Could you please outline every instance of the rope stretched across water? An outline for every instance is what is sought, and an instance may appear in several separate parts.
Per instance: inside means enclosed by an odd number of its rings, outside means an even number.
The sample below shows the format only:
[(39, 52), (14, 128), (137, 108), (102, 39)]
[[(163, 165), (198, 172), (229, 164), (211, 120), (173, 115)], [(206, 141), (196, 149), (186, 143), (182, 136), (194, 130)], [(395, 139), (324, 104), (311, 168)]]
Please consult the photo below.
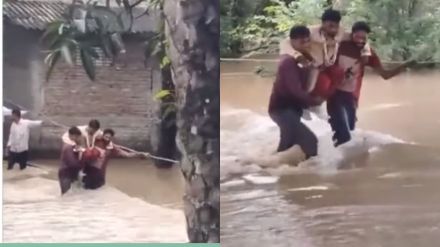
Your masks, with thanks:
[[(128, 151), (136, 153), (140, 153), (143, 154), (152, 159), (165, 161), (173, 163), (178, 163), (178, 161), (176, 160), (171, 159), (154, 155), (150, 153), (146, 152), (142, 152), (120, 145), (115, 145), (117, 146)], [(45, 116), (42, 117), (44, 118), (55, 125), (59, 127), (68, 128), (68, 126), (64, 125), (53, 120)]]
[[(143, 154), (152, 159), (165, 161), (177, 164), (178, 163), (180, 163), (176, 160), (163, 157), (157, 156), (147, 152), (142, 152), (120, 145), (116, 145), (119, 147), (128, 151), (136, 153), (140, 153)], [(63, 128), (69, 128), (69, 126), (67, 126), (56, 121), (44, 115), (40, 115), (41, 118), (53, 124), (58, 127)], [(9, 103), (13, 103), (12, 104), (17, 106), (20, 107), (21, 111), (22, 110), (26, 109), (22, 107), (9, 101)], [(7, 100), (4, 101), (8, 102)]]

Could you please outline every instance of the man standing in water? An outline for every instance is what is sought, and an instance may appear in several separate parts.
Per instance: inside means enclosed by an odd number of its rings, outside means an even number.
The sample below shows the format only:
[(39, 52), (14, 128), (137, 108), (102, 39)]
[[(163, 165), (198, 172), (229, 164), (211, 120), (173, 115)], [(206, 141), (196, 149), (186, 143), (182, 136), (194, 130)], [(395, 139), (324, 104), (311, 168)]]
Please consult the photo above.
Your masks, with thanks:
[[(310, 26), (310, 33), (311, 43), (307, 53), (296, 51), (290, 44), (290, 39), (283, 40), (280, 44), (280, 55), (288, 54), (299, 60), (301, 65), (310, 67), (307, 82), (307, 91), (316, 97), (326, 98), (331, 94), (334, 89), (335, 83), (342, 80), (343, 75), (343, 71), (335, 64), (339, 48), (342, 41), (351, 39), (351, 32), (346, 32), (340, 27), (341, 17), (341, 13), (333, 9), (326, 9), (321, 17), (321, 25)], [(367, 42), (361, 52), (364, 59), (371, 55), (371, 51)], [(322, 118), (326, 118), (325, 113), (322, 111), (320, 106), (309, 109)], [(310, 119), (309, 115), (306, 110), (303, 117)]]
[(27, 166), (28, 159), (29, 139), (30, 128), (40, 126), (43, 121), (34, 121), (26, 119), (21, 119), (21, 111), (18, 109), (14, 109), (12, 112), (13, 121), (10, 128), (10, 132), (8, 141), (7, 145), (8, 159), (8, 170), (12, 170), (15, 163), (19, 163), (21, 170), (24, 170)]
[[(299, 66), (298, 61), (293, 56), (287, 55), (281, 55), (276, 77), (273, 87), (269, 105), (269, 114), (272, 119), (280, 128), (280, 141), (277, 151), (282, 152), (296, 145), (300, 146), (306, 158), (317, 155), (317, 139), (313, 132), (301, 122), (301, 117), (304, 109), (313, 106), (320, 105), (324, 100), (310, 96), (307, 91), (307, 69)], [(290, 32), (290, 44), (294, 50), (306, 54), (310, 44), (310, 30), (305, 26), (294, 26)]]
[(389, 79), (404, 71), (410, 62), (402, 64), (391, 70), (385, 70), (382, 65), (379, 58), (372, 49), (371, 55), (367, 61), (361, 58), (363, 49), (367, 41), (370, 28), (368, 24), (364, 22), (357, 22), (352, 27), (351, 40), (341, 42), (339, 50), (337, 65), (343, 69), (344, 73), (344, 78), (336, 85), (336, 91), (330, 97), (327, 102), (327, 111), (330, 117), (329, 122), (334, 132), (333, 139), (336, 147), (351, 140), (351, 136), (350, 131), (355, 130), (356, 115), (356, 111), (360, 93), (365, 66), (369, 66), (385, 80)]
[(84, 187), (87, 189), (96, 189), (101, 187), (105, 184), (105, 180), (106, 170), (109, 159), (113, 157), (134, 158), (142, 158), (147, 156), (141, 153), (131, 152), (127, 152), (117, 146), (113, 144), (113, 140), (115, 133), (112, 129), (105, 129), (102, 136), (97, 138), (94, 146), (100, 153), (97, 159), (85, 161), (85, 165), (84, 170), (85, 175), (83, 179)]
[(61, 162), (60, 167), (58, 172), (58, 176), (61, 190), (61, 194), (65, 194), (70, 188), (72, 183), (78, 180), (79, 173), (82, 168), (81, 159), (81, 155), (82, 149), (80, 145), (82, 138), (82, 134), (78, 127), (71, 127), (67, 133), (69, 139), (69, 143), (64, 143), (62, 148), (61, 157)]

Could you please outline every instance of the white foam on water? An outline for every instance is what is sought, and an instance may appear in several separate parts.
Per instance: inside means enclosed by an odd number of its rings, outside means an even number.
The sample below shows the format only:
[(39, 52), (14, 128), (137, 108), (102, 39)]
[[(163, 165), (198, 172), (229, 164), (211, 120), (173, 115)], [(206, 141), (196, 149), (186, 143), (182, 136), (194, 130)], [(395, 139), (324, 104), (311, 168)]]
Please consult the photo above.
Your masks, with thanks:
[(48, 174), (51, 171), (41, 168), (28, 167), (24, 170), (20, 170), (17, 168), (10, 170), (5, 171), (3, 174), (3, 179), (5, 180), (18, 179), (33, 176), (39, 176)]
[(387, 173), (382, 175), (377, 178), (381, 179), (388, 179), (399, 178), (403, 177), (403, 174), (399, 172), (395, 172), (391, 173)]
[(233, 180), (227, 181), (221, 184), (221, 188), (226, 188), (239, 186), (247, 184), (246, 183), (246, 181), (240, 179), (238, 180)]
[(303, 187), (288, 189), (289, 192), (306, 191), (317, 191), (315, 190), (323, 191), (328, 190), (332, 188), (334, 188), (334, 186), (321, 186), (317, 185), (315, 186)]
[[(226, 109), (222, 107), (221, 120), (221, 177), (226, 178), (231, 175), (243, 174), (241, 175), (260, 173), (263, 169), (255, 164), (246, 164), (247, 157), (252, 157), (257, 160), (274, 154), (279, 141), (279, 130), (275, 123), (267, 116), (250, 111), (246, 109)], [(323, 173), (334, 173), (342, 162), (349, 160), (372, 151), (376, 150), (385, 144), (396, 143), (402, 143), (403, 141), (390, 135), (372, 131), (357, 130), (353, 132), (351, 141), (336, 148), (333, 145), (331, 128), (327, 122), (312, 115), (312, 119), (304, 122), (317, 136), (319, 140), (318, 149), (318, 156), (299, 164), (299, 167), (306, 168), (313, 168)], [(284, 172), (293, 172), (282, 165), (282, 172), (274, 172), (272, 168), (270, 173), (279, 175)]]
[(185, 217), (181, 210), (170, 209), (148, 203), (140, 199), (131, 197), (114, 188), (107, 186), (97, 190), (82, 190), (75, 185), (66, 195), (60, 196), (59, 186), (57, 181), (36, 176), (29, 178), (9, 180), (4, 181), (3, 216), (3, 242), (46, 242), (50, 243), (59, 242), (70, 242), (74, 243), (83, 242), (125, 243), (142, 242), (169, 242), (174, 243), (187, 242)]
[(279, 177), (269, 176), (260, 176), (251, 174), (249, 175), (243, 176), (243, 179), (253, 184), (271, 184), (276, 183), (279, 179)]

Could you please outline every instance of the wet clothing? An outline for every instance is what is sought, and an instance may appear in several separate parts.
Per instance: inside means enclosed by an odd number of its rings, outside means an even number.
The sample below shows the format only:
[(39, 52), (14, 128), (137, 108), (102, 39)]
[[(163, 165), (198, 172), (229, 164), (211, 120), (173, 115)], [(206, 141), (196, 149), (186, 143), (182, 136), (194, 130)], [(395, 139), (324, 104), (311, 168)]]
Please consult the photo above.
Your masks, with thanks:
[(299, 67), (296, 60), (292, 57), (288, 55), (283, 55), (281, 57), (269, 104), (269, 115), (280, 128), (280, 142), (277, 151), (279, 152), (284, 151), (297, 144), (301, 146), (307, 157), (315, 156), (317, 152), (317, 139), (313, 132), (306, 127), (301, 121), (301, 116), (304, 108), (311, 106), (311, 97), (306, 90), (307, 70)]
[(325, 99), (329, 99), (328, 98), (332, 94), (333, 94), (337, 86), (337, 83), (342, 81), (344, 77), (344, 70), (340, 67), (337, 65), (333, 65), (329, 67), (328, 67), (319, 73), (315, 87), (311, 90), (311, 95)]
[[(314, 95), (326, 99), (331, 94), (334, 84), (339, 81), (338, 77), (340, 77), (340, 71), (331, 68), (330, 71), (326, 70), (336, 64), (339, 52), (341, 48), (342, 42), (347, 42), (347, 40), (351, 40), (351, 32), (346, 32), (343, 28), (339, 28), (338, 32), (333, 39), (327, 38), (322, 31), (320, 25), (309, 26), (311, 44), (308, 52), (313, 59), (312, 65), (308, 75), (307, 86), (307, 91), (310, 92), (314, 91)], [(290, 37), (280, 42), (280, 55), (287, 54), (295, 58), (303, 55), (291, 46)], [(362, 56), (371, 56), (371, 49), (368, 42), (361, 51)], [(321, 65), (326, 68), (323, 72), (318, 69)]]
[(286, 55), (282, 55), (278, 67), (277, 73), (270, 98), (269, 107), (269, 112), (284, 109), (290, 109), (301, 110), (309, 106), (311, 101), (311, 97), (306, 90), (307, 70), (298, 66), (297, 61), (293, 57)]
[(352, 93), (338, 90), (327, 100), (327, 111), (330, 117), (329, 122), (334, 133), (333, 136), (333, 140), (336, 147), (349, 141), (350, 141), (351, 137), (350, 131), (352, 131), (355, 129), (356, 117), (356, 99)]
[(27, 167), (29, 143), (30, 129), (41, 125), (42, 121), (36, 121), (25, 119), (20, 119), (17, 123), (13, 121), (10, 128), (10, 132), (7, 144), (8, 149), (9, 147), (8, 166), (8, 170), (13, 169), (15, 163), (19, 163), (21, 171)]
[(20, 167), (21, 170), (25, 169), (27, 167), (28, 157), (28, 151), (18, 152), (20, 153), (10, 151), (8, 157), (8, 168), (6, 169), (10, 170), (13, 169), (15, 163), (18, 163)]
[[(96, 131), (93, 136), (90, 136), (87, 131), (88, 127), (89, 126), (86, 125), (82, 126), (77, 126), (77, 128), (81, 131), (82, 137), (82, 141), (81, 145), (87, 148), (93, 147), (95, 143), (96, 138), (102, 135), (104, 133), (100, 130)], [(65, 132), (62, 137), (62, 139), (63, 143), (71, 145), (74, 145), (74, 143), (70, 140), (68, 132)]]
[(333, 138), (336, 147), (351, 140), (351, 136), (350, 131), (355, 130), (356, 116), (356, 111), (363, 79), (365, 66), (377, 68), (382, 66), (380, 60), (373, 50), (366, 65), (361, 63), (361, 49), (353, 42), (349, 41), (345, 41), (341, 42), (337, 64), (338, 67), (343, 69), (343, 77), (337, 85), (335, 93), (327, 100), (327, 111), (330, 117), (329, 122), (334, 133)]
[(317, 145), (318, 141), (315, 135), (305, 124), (301, 122), (302, 111), (298, 111), (294, 109), (282, 109), (278, 111), (276, 110), (269, 113), (273, 121), (279, 126), (280, 130), (280, 139), (277, 151), (280, 152), (284, 151), (290, 148), (295, 145), (299, 145), (301, 147), (307, 158), (317, 155)]
[(9, 137), (7, 145), (8, 146), (10, 151), (16, 153), (21, 153), (29, 150), (29, 142), (30, 130), (32, 127), (36, 127), (41, 125), (42, 121), (36, 121), (25, 119), (21, 119), (17, 122), (19, 123), (13, 122), (11, 124)]
[(357, 101), (358, 101), (360, 97), (360, 93), (365, 69), (365, 65), (373, 68), (381, 68), (382, 66), (381, 62), (374, 50), (371, 50), (371, 55), (368, 60), (369, 61), (365, 64), (360, 63), (361, 57), (361, 49), (354, 42), (350, 41), (345, 41), (341, 43), (337, 63), (339, 67), (343, 69), (344, 73), (344, 77), (342, 81), (338, 84), (337, 89), (342, 91), (349, 92), (353, 93)]
[(83, 166), (80, 160), (79, 153), (75, 150), (75, 146), (66, 144), (64, 144), (61, 154), (61, 162), (60, 167), (58, 172), (58, 176), (60, 184), (61, 192), (63, 194), (67, 192), (70, 188), (72, 183), (77, 180), (79, 173)]
[(97, 137), (95, 144), (95, 149), (99, 151), (99, 157), (93, 160), (89, 160), (85, 161), (85, 166), (83, 172), (86, 174), (83, 178), (84, 187), (87, 189), (95, 189), (99, 188), (105, 184), (106, 170), (108, 163), (111, 158), (115, 156), (126, 157), (131, 157), (130, 154), (122, 150), (118, 147), (114, 146), (112, 142), (106, 142), (103, 138)]

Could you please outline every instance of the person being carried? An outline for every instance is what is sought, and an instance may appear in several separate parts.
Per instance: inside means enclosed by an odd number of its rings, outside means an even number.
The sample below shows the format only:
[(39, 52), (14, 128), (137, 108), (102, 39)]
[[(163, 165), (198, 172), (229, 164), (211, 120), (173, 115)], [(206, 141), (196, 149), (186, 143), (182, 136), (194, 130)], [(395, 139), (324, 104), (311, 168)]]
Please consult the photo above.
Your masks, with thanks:
[[(86, 159), (92, 160), (96, 159), (99, 155), (98, 151), (94, 146), (96, 139), (100, 136), (102, 136), (102, 131), (100, 128), (100, 123), (97, 119), (93, 119), (91, 120), (90, 120), (88, 125), (81, 126), (77, 126), (77, 127), (81, 132), (81, 138), (80, 145), (85, 148), (83, 155), (83, 158)], [(74, 145), (69, 138), (68, 132), (67, 132), (63, 134), (62, 139), (63, 143), (68, 143), (66, 144)]]
[(81, 157), (83, 149), (80, 145), (82, 140), (82, 133), (78, 127), (71, 127), (68, 132), (69, 143), (64, 143), (62, 148), (60, 165), (58, 173), (59, 182), (62, 195), (66, 193), (71, 187), (72, 183), (78, 180), (79, 173), (83, 166), (81, 162)]
[[(91, 120), (90, 120), (88, 125), (81, 126), (77, 126), (77, 127), (81, 132), (82, 137), (81, 140), (81, 145), (82, 145), (86, 148), (90, 148), (94, 146), (95, 141), (98, 136), (102, 135), (102, 132), (100, 128), (100, 123), (97, 119), (93, 119)], [(63, 142), (69, 144), (73, 145), (72, 141), (69, 138), (69, 133), (67, 132), (63, 134), (62, 138)]]
[(368, 35), (371, 31), (369, 25), (364, 22), (356, 22), (352, 27), (351, 40), (341, 42), (339, 49), (337, 64), (344, 72), (344, 76), (337, 84), (335, 92), (327, 99), (327, 111), (330, 117), (329, 122), (334, 133), (333, 138), (336, 147), (347, 142), (351, 139), (350, 131), (355, 130), (356, 112), (360, 95), (365, 66), (369, 66), (385, 80), (389, 79), (404, 71), (411, 62), (404, 63), (390, 70), (385, 70), (382, 65), (379, 58), (375, 52), (371, 49), (371, 55), (366, 62), (362, 57), (362, 51), (367, 43)]
[[(335, 87), (335, 82), (341, 81), (343, 76), (343, 71), (335, 63), (341, 42), (345, 40), (350, 40), (350, 33), (340, 28), (341, 15), (339, 11), (331, 9), (327, 9), (322, 15), (321, 20), (321, 25), (311, 26), (311, 44), (307, 52), (300, 52), (295, 50), (292, 46), (289, 39), (281, 41), (280, 46), (280, 55), (287, 54), (292, 56), (300, 62), (300, 66), (310, 67), (310, 71), (307, 83), (307, 89), (312, 95), (326, 99), (333, 91)], [(321, 119), (327, 117), (321, 106), (309, 108), (310, 112), (315, 112)], [(366, 60), (371, 54), (371, 50), (367, 42), (361, 51), (362, 58)], [(311, 119), (309, 112), (305, 110), (303, 118)]]
[[(317, 155), (317, 138), (311, 130), (301, 122), (301, 117), (304, 109), (313, 106), (319, 105), (324, 101), (320, 98), (311, 96), (307, 91), (307, 79), (308, 69), (299, 66), (299, 61), (292, 56), (288, 55), (282, 55), (279, 62), (276, 77), (270, 98), (269, 109), (269, 114), (273, 121), (279, 126), (280, 132), (280, 139), (277, 151), (282, 152), (293, 147), (293, 146), (298, 145), (303, 153), (305, 158), (307, 158)], [(300, 25), (293, 27), (290, 31), (290, 43), (296, 51), (307, 53), (310, 45), (310, 30), (305, 26)]]
[(85, 174), (83, 178), (84, 188), (87, 189), (96, 189), (102, 187), (105, 183), (106, 169), (109, 161), (111, 157), (134, 158), (143, 158), (148, 156), (142, 153), (124, 151), (121, 147), (113, 144), (113, 140), (115, 133), (112, 129), (105, 129), (102, 136), (98, 137), (95, 142), (95, 148), (99, 151), (99, 155), (96, 159), (90, 160), (84, 160), (85, 165), (83, 170)]
[(7, 169), (9, 170), (13, 169), (15, 163), (19, 163), (21, 171), (22, 170), (26, 169), (28, 160), (29, 141), (30, 133), (30, 129), (33, 127), (41, 126), (42, 121), (37, 121), (25, 119), (21, 119), (21, 111), (18, 109), (14, 109), (12, 112), (13, 121), (10, 128), (9, 138), (7, 144), (8, 161), (8, 165)]

